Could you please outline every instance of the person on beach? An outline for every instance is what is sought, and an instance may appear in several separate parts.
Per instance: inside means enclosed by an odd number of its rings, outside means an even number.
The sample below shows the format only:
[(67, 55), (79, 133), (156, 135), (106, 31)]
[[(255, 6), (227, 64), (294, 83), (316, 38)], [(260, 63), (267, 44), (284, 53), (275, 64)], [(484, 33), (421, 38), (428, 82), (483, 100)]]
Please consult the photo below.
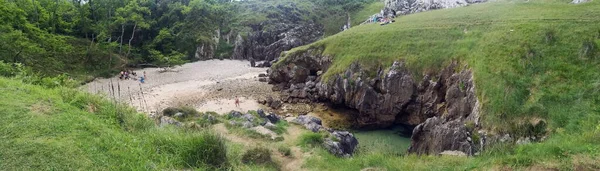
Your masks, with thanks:
[(240, 106), (240, 102), (238, 97), (236, 95), (235, 100), (235, 106), (238, 107)]
[(145, 83), (145, 77), (140, 77), (140, 83)]

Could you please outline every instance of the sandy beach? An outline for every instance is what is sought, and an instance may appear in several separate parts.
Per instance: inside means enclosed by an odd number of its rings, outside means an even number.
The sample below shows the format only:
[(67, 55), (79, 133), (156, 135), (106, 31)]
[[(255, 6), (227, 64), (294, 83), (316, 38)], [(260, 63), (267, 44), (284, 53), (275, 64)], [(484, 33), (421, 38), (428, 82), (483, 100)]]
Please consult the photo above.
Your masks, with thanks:
[[(219, 113), (224, 113), (233, 110), (245, 111), (250, 110), (255, 110), (261, 107), (255, 100), (275, 95), (271, 90), (271, 86), (266, 83), (258, 81), (258, 75), (262, 73), (266, 73), (267, 68), (251, 68), (248, 61), (228, 60), (209, 60), (190, 63), (181, 66), (175, 67), (166, 72), (160, 71), (164, 69), (154, 68), (149, 68), (133, 71), (138, 74), (138, 78), (145, 72), (147, 78), (143, 84), (138, 81), (132, 80), (120, 80), (117, 76), (107, 79), (97, 79), (85, 85), (83, 88), (89, 92), (93, 93), (102, 94), (135, 107), (138, 111), (146, 113), (153, 117), (163, 109), (172, 106), (190, 106), (195, 108), (202, 112), (211, 111)], [(240, 106), (236, 107), (234, 103), (236, 96), (240, 99)]]

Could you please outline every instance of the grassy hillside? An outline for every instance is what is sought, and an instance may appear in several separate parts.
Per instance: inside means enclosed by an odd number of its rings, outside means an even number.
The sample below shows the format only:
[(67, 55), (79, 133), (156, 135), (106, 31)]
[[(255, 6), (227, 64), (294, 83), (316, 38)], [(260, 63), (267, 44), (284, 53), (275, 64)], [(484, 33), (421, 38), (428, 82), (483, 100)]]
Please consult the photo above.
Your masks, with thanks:
[(242, 151), (233, 144), (208, 131), (185, 129), (178, 129), (169, 127), (159, 128), (145, 115), (136, 113), (131, 109), (122, 106), (117, 109), (111, 102), (103, 98), (66, 88), (49, 89), (39, 86), (25, 84), (17, 80), (0, 77), (0, 126), (0, 140), (0, 150), (0, 170), (160, 170), (189, 169), (212, 170), (217, 168), (239, 170), (263, 170), (262, 166), (244, 165), (239, 160)]
[[(455, 59), (474, 71), (478, 95), (483, 107), (483, 121), (485, 129), (498, 134), (509, 133), (514, 136), (526, 136), (530, 133), (523, 122), (532, 119), (545, 119), (549, 124), (549, 136), (545, 142), (520, 146), (511, 146), (488, 151), (483, 156), (448, 165), (460, 168), (470, 165), (478, 167), (491, 165), (523, 167), (540, 165), (544, 167), (572, 169), (582, 160), (598, 161), (600, 150), (600, 104), (599, 82), (600, 74), (600, 52), (597, 47), (600, 42), (600, 1), (576, 5), (563, 1), (499, 1), (482, 4), (477, 4), (462, 8), (439, 10), (399, 17), (394, 24), (382, 26), (375, 24), (359, 26), (312, 44), (294, 49), (288, 55), (304, 52), (309, 48), (322, 47), (325, 55), (333, 56), (333, 64), (324, 76), (325, 80), (344, 71), (352, 62), (358, 62), (369, 71), (375, 72), (378, 66), (390, 66), (393, 61), (400, 60), (406, 61), (409, 68), (418, 75), (437, 71)], [(352, 161), (345, 164), (349, 167), (361, 162)], [(371, 165), (367, 160), (363, 165)], [(598, 164), (593, 168), (598, 169)]]

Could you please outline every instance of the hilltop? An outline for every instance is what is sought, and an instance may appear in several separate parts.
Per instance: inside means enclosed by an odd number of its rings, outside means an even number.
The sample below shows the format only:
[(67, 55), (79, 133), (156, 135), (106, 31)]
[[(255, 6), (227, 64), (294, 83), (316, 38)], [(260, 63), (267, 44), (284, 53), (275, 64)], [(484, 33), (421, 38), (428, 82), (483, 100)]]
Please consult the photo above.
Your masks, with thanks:
[[(397, 17), (394, 23), (386, 25), (372, 24), (361, 25), (311, 44), (290, 50), (274, 66), (270, 75), (273, 84), (283, 89), (301, 86), (305, 78), (316, 77), (317, 88), (306, 93), (289, 90), (291, 98), (306, 98), (315, 101), (325, 101), (355, 109), (361, 113), (355, 116), (359, 127), (386, 127), (395, 123), (417, 127), (413, 134), (411, 151), (418, 153), (438, 153), (444, 150), (458, 150), (469, 154), (485, 148), (480, 155), (468, 160), (471, 167), (483, 167), (487, 165), (505, 165), (516, 167), (569, 168), (578, 167), (582, 159), (596, 160), (600, 117), (598, 110), (597, 81), (599, 77), (597, 46), (600, 42), (600, 5), (596, 2), (574, 4), (564, 1), (497, 1), (451, 9), (436, 10)], [(464, 132), (467, 136), (454, 136), (454, 140), (440, 139), (446, 146), (434, 142), (438, 138), (449, 136), (448, 129)], [(403, 92), (410, 94), (391, 100), (386, 94)], [(441, 120), (429, 120), (432, 116)], [(330, 166), (321, 165), (323, 169)]]

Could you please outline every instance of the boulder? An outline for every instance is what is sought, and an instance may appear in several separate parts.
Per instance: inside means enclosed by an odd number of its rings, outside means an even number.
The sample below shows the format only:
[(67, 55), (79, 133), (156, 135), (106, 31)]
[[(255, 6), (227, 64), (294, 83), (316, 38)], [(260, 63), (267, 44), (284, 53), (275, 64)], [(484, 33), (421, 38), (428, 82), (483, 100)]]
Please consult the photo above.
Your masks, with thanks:
[(257, 112), (258, 116), (262, 118), (265, 118), (266, 116), (266, 115), (263, 109), (258, 109)]
[(323, 145), (329, 152), (339, 157), (349, 157), (353, 155), (357, 146), (358, 146), (358, 140), (350, 133), (346, 131), (334, 131), (330, 133), (330, 135), (336, 138), (331, 138), (331, 137), (326, 139)]
[(262, 73), (257, 76), (261, 77), (267, 77), (267, 75), (263, 73)]
[(266, 116), (266, 117), (269, 121), (270, 122), (275, 124), (281, 120), (281, 117), (278, 115), (274, 113), (272, 113)]
[(272, 124), (274, 123), (268, 122), (263, 126), (268, 129), (269, 129), (273, 130), (271, 129), (276, 129), (276, 125)]
[(268, 78), (259, 78), (258, 81), (261, 82), (268, 82)]
[(162, 127), (166, 126), (167, 125), (174, 125), (179, 127), (183, 125), (182, 123), (173, 118), (166, 116), (161, 116), (159, 119), (159, 126)]
[(250, 122), (252, 122), (257, 118), (251, 114), (245, 114), (241, 116), (243, 117), (242, 118)]
[(253, 127), (249, 129), (252, 130), (260, 134), (268, 137), (272, 140), (273, 140), (277, 139), (278, 135), (274, 132), (272, 130), (265, 128), (267, 127), (259, 126), (255, 126), (257, 127)]
[(231, 111), (228, 115), (229, 118), (238, 118), (242, 116), (243, 114), (241, 112), (237, 111)]
[(320, 119), (312, 116), (305, 115), (301, 115), (291, 121), (292, 123), (296, 123), (304, 126), (305, 128), (314, 132), (318, 132), (322, 128), (322, 124)]

